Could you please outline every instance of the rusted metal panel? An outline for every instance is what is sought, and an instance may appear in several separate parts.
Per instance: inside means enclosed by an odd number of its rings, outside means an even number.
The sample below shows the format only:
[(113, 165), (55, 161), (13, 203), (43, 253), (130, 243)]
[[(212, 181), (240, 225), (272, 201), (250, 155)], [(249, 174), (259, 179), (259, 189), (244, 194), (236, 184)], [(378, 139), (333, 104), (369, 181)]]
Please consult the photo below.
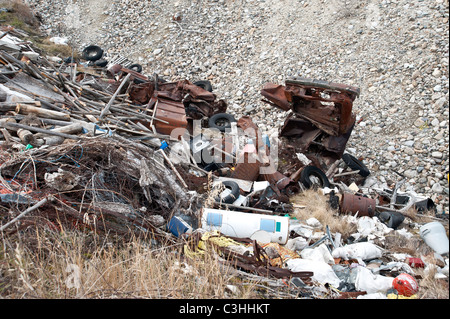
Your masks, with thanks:
[(256, 181), (258, 179), (262, 165), (256, 158), (256, 154), (252, 153), (243, 153), (245, 154), (241, 157), (231, 173), (232, 178), (240, 179), (252, 181)]
[(163, 134), (170, 135), (173, 130), (177, 128), (187, 128), (187, 120), (185, 110), (183, 103), (182, 103), (160, 98), (157, 103), (156, 110), (154, 117), (165, 121), (170, 123), (168, 124), (164, 123), (160, 121), (154, 121), (154, 125), (157, 132)]
[(147, 83), (135, 84), (130, 86), (128, 93), (130, 98), (133, 102), (138, 103), (143, 105), (149, 103), (149, 102), (152, 97), (154, 93), (155, 88), (153, 83), (151, 82), (145, 82)]
[(291, 106), (286, 97), (285, 88), (284, 86), (271, 83), (267, 83), (261, 91), (261, 95), (262, 95), (271, 102), (275, 105), (281, 108), (282, 110), (287, 111), (291, 109)]
[(354, 87), (342, 84), (301, 78), (286, 80), (285, 86), (278, 85), (268, 82), (260, 93), (273, 104), (286, 111), (291, 110), (297, 115), (306, 119), (322, 130), (330, 135), (337, 136), (345, 134), (355, 124), (355, 117), (352, 111), (353, 102), (360, 93), (359, 88)]

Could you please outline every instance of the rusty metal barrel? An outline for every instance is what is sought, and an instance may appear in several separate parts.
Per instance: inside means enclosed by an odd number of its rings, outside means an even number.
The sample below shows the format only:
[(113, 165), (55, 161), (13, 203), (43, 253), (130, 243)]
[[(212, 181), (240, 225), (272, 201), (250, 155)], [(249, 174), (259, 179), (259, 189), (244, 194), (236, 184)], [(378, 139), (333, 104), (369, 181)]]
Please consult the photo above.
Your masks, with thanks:
[(349, 214), (354, 215), (358, 214), (358, 216), (366, 216), (373, 217), (375, 212), (376, 204), (376, 200), (368, 197), (357, 195), (349, 193), (343, 193), (340, 204), (340, 212), (343, 214)]

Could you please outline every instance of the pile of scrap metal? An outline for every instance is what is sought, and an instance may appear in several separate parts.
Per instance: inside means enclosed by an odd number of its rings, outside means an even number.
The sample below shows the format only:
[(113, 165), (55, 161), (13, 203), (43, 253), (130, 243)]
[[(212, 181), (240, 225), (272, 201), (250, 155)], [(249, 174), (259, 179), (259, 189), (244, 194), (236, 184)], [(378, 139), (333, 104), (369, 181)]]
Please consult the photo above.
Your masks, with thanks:
[[(280, 137), (284, 137), (285, 150), (290, 150), (291, 156), (289, 163), (292, 163), (292, 154), (303, 154), (312, 165), (324, 172), (328, 171), (333, 163), (342, 158), (348, 141), (355, 124), (356, 117), (352, 112), (353, 101), (359, 96), (360, 92), (359, 88), (325, 81), (314, 80), (303, 78), (297, 78), (286, 81), (285, 86), (267, 83), (261, 92), (266, 102), (283, 110), (292, 112), (286, 119), (280, 131)], [(303, 162), (296, 160), (300, 165), (290, 168), (291, 171), (299, 168)]]

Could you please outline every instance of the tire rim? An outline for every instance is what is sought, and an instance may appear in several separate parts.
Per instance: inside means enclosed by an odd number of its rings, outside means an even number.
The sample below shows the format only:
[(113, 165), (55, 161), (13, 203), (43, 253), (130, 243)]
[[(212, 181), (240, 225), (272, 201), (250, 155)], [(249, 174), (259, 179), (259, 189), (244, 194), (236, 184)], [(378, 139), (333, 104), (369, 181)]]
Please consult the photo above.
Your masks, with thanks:
[(218, 119), (215, 123), (217, 126), (221, 127), (225, 127), (229, 126), (230, 122), (226, 119), (224, 118), (220, 118), (222, 119)]

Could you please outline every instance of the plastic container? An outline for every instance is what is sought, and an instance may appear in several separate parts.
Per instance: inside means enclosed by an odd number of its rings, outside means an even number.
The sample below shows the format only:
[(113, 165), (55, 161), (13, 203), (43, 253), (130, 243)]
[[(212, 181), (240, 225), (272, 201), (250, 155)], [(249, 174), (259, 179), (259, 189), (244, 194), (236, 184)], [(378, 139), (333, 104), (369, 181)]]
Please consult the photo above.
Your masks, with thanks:
[(191, 226), (185, 221), (182, 218), (175, 216), (168, 222), (167, 229), (174, 235), (179, 238), (183, 236), (183, 235), (187, 235), (191, 234), (193, 230)]
[(251, 238), (255, 233), (255, 236), (263, 231), (267, 232), (270, 236), (270, 241), (281, 244), (286, 244), (289, 237), (289, 217), (268, 215), (262, 214), (247, 213), (214, 209), (203, 209), (202, 217), (201, 220), (202, 228), (208, 231), (216, 230), (227, 236), (242, 238)]
[(419, 232), (421, 237), (425, 242), (429, 246), (437, 253), (441, 255), (449, 253), (449, 240), (446, 234), (445, 228), (441, 223), (437, 222), (431, 222), (421, 226)]
[(379, 219), (390, 228), (397, 229), (404, 220), (405, 219), (404, 215), (398, 212), (382, 211), (378, 216)]

